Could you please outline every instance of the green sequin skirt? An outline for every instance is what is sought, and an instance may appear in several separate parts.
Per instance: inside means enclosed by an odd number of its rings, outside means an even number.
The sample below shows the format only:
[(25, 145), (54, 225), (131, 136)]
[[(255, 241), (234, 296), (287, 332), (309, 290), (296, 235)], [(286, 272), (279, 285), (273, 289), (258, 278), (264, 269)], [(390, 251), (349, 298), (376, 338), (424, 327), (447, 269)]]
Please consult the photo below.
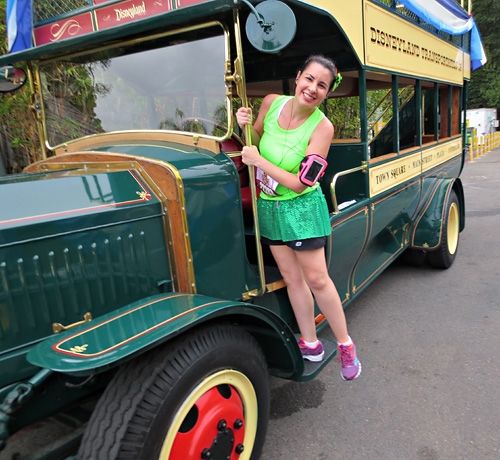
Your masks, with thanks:
[(331, 232), (329, 213), (326, 200), (320, 188), (318, 188), (311, 192), (292, 199), (280, 201), (261, 199), (258, 202), (258, 210), (259, 226), (261, 235), (271, 240), (292, 241), (325, 236), (329, 236)]

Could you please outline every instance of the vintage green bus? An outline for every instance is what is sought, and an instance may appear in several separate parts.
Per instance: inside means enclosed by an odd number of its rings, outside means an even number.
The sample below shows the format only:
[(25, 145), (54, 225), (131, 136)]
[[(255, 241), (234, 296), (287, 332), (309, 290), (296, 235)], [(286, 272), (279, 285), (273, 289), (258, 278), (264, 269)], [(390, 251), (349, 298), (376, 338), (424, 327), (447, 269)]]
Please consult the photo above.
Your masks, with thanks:
[[(0, 447), (8, 446), (10, 437), (32, 423), (76, 407), (87, 408), (81, 425), (54, 450), (54, 459), (77, 454), (79, 459), (258, 459), (264, 443), (269, 409), (269, 374), (301, 382), (313, 379), (336, 354), (336, 344), (325, 339), (327, 359), (320, 363), (304, 362), (297, 344), (297, 328), (284, 283), (270, 254), (261, 246), (255, 208), (258, 193), (251, 172), (241, 161), (241, 148), (251, 139), (235, 127), (234, 113), (241, 104), (256, 108), (267, 93), (291, 93), (299, 65), (312, 53), (334, 58), (343, 80), (322, 108), (334, 124), (335, 132), (321, 184), (330, 209), (331, 233), (326, 250), (327, 266), (346, 307), (389, 265), (400, 256), (412, 263), (447, 269), (453, 264), (464, 223), (464, 195), (460, 176), (464, 163), (465, 130), (463, 116), (471, 73), (470, 34), (454, 36), (442, 33), (393, 0), (298, 0), (251, 2), (244, 0), (71, 0), (66, 3), (34, 2), (34, 47), (0, 57), (2, 92), (21, 85), (25, 69), (32, 97), (31, 111), (40, 137), (40, 157), (21, 174), (0, 177), (0, 343)], [(326, 324), (318, 310), (317, 328)]]

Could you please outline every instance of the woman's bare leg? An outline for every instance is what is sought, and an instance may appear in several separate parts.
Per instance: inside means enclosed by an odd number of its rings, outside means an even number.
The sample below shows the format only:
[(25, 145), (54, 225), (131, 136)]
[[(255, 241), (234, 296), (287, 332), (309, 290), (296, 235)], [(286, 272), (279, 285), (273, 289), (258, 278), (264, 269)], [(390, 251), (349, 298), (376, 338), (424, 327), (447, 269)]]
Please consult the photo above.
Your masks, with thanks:
[(305, 278), (296, 255), (296, 252), (287, 246), (270, 246), (271, 251), (286, 284), (289, 298), (302, 336), (307, 342), (315, 342), (317, 339), (314, 315), (314, 299)]
[(313, 294), (319, 308), (326, 318), (338, 342), (343, 343), (347, 342), (349, 338), (345, 316), (341, 301), (336, 288), (328, 272), (324, 251), (324, 249), (300, 251), (296, 251), (295, 255), (299, 263), (306, 282)]

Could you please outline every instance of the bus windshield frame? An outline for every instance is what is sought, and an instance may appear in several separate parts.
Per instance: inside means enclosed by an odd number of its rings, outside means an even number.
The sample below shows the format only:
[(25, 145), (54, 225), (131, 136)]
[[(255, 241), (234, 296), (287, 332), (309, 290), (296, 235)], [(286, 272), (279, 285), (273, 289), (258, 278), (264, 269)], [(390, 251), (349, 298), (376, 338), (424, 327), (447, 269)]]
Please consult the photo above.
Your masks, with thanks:
[(196, 26), (127, 42), (86, 53), (81, 53), (39, 63), (38, 74), (43, 102), (42, 111), (45, 134), (49, 149), (88, 136), (113, 132), (136, 131), (150, 131), (173, 132), (222, 140), (228, 137), (232, 131), (232, 100), (228, 95), (225, 77), (229, 63), (229, 32), (223, 24), (215, 21)]

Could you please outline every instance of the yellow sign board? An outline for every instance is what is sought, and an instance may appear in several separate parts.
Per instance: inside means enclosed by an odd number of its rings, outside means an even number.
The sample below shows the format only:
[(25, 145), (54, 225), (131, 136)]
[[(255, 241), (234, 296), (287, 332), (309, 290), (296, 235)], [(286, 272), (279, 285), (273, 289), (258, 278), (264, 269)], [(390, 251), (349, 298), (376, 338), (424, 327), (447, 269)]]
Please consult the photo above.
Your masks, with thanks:
[(382, 7), (365, 1), (365, 19), (364, 23), (365, 41), (365, 65), (389, 70), (390, 71), (462, 84), (466, 57), (463, 51), (457, 48), (405, 19)]
[(462, 139), (459, 137), (450, 141), (391, 161), (378, 166), (370, 167), (369, 171), (370, 193), (370, 197), (375, 196), (416, 177), (425, 172), (460, 155), (462, 151)]

